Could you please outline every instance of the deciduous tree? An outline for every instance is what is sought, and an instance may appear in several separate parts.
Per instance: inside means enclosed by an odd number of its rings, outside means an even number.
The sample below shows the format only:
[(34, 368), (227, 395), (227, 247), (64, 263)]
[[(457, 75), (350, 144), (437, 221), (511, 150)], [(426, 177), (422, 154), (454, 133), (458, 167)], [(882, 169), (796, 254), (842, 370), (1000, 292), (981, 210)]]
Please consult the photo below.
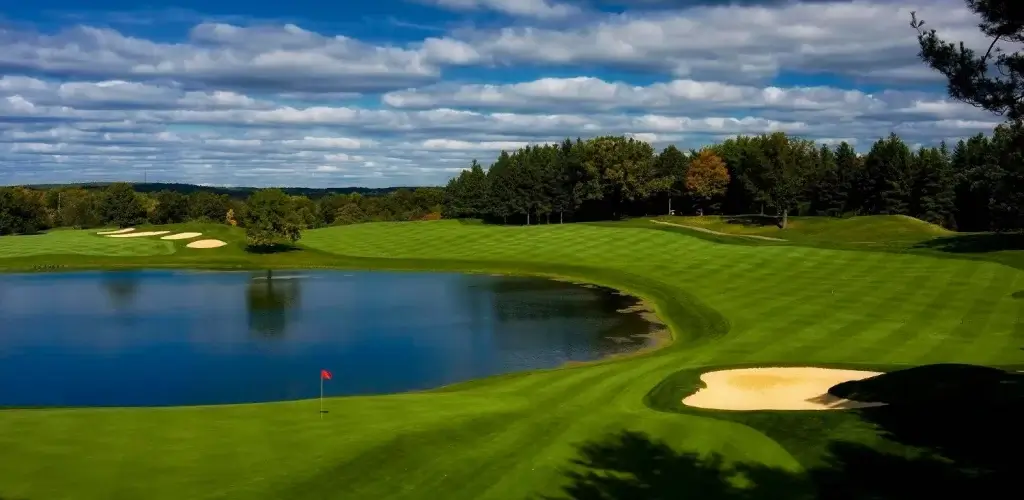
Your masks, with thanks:
[(250, 245), (256, 247), (272, 246), (284, 242), (295, 242), (301, 237), (300, 223), (294, 211), (291, 198), (279, 189), (264, 189), (255, 192), (247, 199), (247, 208), (244, 219), (247, 239)]
[(705, 148), (692, 158), (686, 173), (686, 180), (685, 185), (687, 192), (691, 194), (697, 202), (702, 211), (710, 200), (715, 197), (723, 195), (729, 183), (730, 175), (723, 160), (710, 148)]
[(101, 212), (105, 222), (115, 224), (119, 227), (127, 227), (139, 224), (145, 221), (146, 212), (141, 200), (130, 184), (126, 183), (114, 183), (107, 187), (102, 198)]

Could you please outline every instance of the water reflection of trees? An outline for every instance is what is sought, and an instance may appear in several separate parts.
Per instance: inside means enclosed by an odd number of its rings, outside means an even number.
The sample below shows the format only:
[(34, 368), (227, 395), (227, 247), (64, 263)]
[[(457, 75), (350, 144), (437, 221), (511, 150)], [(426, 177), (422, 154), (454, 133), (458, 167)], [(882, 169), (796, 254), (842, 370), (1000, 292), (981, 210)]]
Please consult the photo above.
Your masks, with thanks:
[(140, 286), (140, 278), (138, 272), (132, 271), (117, 271), (115, 272), (106, 272), (102, 274), (101, 283), (114, 308), (119, 309), (127, 308), (133, 304), (138, 295)]
[(508, 351), (526, 351), (549, 350), (558, 344), (563, 355), (573, 359), (589, 359), (593, 353), (607, 354), (641, 346), (646, 341), (631, 336), (651, 332), (651, 324), (638, 313), (625, 313), (617, 312), (637, 305), (637, 299), (606, 288), (535, 278), (467, 276), (467, 283), (461, 289), (467, 304), (474, 306), (470, 310), (479, 311), (483, 301), (492, 313), (496, 345)]
[(265, 337), (280, 337), (285, 335), (290, 321), (294, 320), (295, 313), (301, 303), (301, 278), (291, 278), (287, 276), (281, 276), (275, 277), (271, 271), (267, 271), (264, 275), (253, 276), (249, 281), (247, 288), (247, 304), (249, 331), (253, 334)]

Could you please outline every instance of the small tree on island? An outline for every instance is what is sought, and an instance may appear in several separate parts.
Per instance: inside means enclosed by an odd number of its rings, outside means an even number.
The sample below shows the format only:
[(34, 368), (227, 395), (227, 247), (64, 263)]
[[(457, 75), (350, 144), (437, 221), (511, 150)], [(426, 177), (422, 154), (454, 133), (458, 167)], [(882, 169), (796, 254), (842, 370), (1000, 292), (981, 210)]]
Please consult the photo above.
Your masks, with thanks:
[(300, 225), (293, 208), (291, 198), (280, 189), (263, 189), (253, 193), (247, 200), (247, 209), (244, 215), (244, 220), (248, 245), (255, 247), (267, 247), (282, 243), (293, 243), (300, 238)]
[(724, 161), (709, 148), (705, 148), (693, 157), (685, 174), (685, 188), (698, 204), (702, 216), (704, 207), (714, 198), (725, 194), (730, 180), (730, 176)]

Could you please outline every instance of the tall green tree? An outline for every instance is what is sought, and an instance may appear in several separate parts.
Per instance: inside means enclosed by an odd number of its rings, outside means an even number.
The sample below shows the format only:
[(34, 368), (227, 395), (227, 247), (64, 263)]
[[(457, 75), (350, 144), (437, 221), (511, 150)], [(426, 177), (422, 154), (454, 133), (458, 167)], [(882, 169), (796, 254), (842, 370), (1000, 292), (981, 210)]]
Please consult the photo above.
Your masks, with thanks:
[(292, 199), (280, 189), (261, 189), (249, 196), (245, 213), (243, 218), (248, 244), (254, 247), (267, 247), (282, 243), (291, 243), (297, 241), (301, 236), (301, 223), (295, 212)]
[(229, 207), (228, 202), (228, 197), (225, 195), (220, 195), (207, 191), (197, 191), (188, 195), (189, 217), (194, 220), (202, 220), (216, 222), (222, 222)]
[(913, 205), (911, 211), (912, 215), (923, 220), (948, 227), (953, 225), (954, 193), (954, 180), (948, 152), (944, 143), (941, 148), (921, 148), (915, 156), (917, 176), (914, 187)]
[(900, 214), (909, 215), (912, 201), (912, 192), (916, 174), (913, 153), (900, 137), (893, 133), (886, 138), (876, 141), (865, 158), (865, 178), (869, 187), (866, 202), (870, 214)]
[(111, 223), (123, 228), (139, 224), (145, 221), (146, 211), (140, 198), (130, 184), (121, 182), (109, 185), (104, 191), (100, 210), (105, 223)]
[(804, 192), (812, 170), (815, 145), (810, 141), (789, 138), (780, 132), (758, 137), (755, 143), (758, 147), (754, 161), (746, 174), (746, 178), (762, 201), (775, 208), (780, 218), (780, 227), (784, 229), (788, 226), (788, 213), (795, 208), (799, 199)]
[(685, 191), (687, 170), (689, 166), (689, 160), (684, 153), (673, 145), (669, 145), (658, 154), (655, 164), (655, 175), (664, 181), (664, 190), (667, 200), (667, 209), (669, 214), (673, 213), (672, 203), (673, 199), (682, 196)]
[(155, 197), (157, 204), (152, 215), (154, 224), (162, 224), (179, 223), (188, 219), (189, 213), (189, 208), (188, 197), (180, 193), (173, 191), (165, 190), (157, 193)]

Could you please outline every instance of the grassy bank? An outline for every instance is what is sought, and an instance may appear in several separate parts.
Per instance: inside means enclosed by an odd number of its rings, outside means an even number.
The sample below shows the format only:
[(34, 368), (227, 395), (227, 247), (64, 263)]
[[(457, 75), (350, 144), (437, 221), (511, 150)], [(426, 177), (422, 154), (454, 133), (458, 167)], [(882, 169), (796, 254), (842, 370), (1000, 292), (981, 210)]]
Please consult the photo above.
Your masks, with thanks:
[[(202, 232), (231, 244), (216, 250), (194, 250), (152, 238), (105, 239), (88, 232), (59, 232), (34, 237), (32, 245), (0, 237), (0, 270), (144, 267), (328, 267), (445, 270), (538, 274), (588, 281), (629, 291), (651, 301), (676, 338), (671, 345), (651, 353), (589, 365), (506, 375), (420, 393), (332, 399), (326, 419), (318, 419), (316, 401), (212, 407), (0, 411), (0, 498), (37, 499), (187, 498), (520, 499), (549, 495), (559, 498), (661, 498), (651, 493), (699, 493), (698, 498), (737, 498), (745, 477), (758, 483), (743, 494), (751, 498), (899, 498), (897, 492), (867, 489), (863, 465), (894, 456), (920, 471), (921, 446), (893, 442), (857, 413), (719, 412), (681, 407), (679, 395), (695, 389), (699, 372), (713, 366), (792, 364), (862, 366), (887, 369), (939, 362), (1012, 365), (1024, 363), (1024, 331), (1018, 321), (1024, 302), (1013, 295), (1024, 289), (1024, 273), (996, 262), (966, 258), (936, 258), (940, 250), (921, 245), (943, 234), (898, 243), (914, 251), (851, 250), (843, 247), (893, 237), (887, 228), (871, 239), (868, 227), (829, 237), (819, 230), (817, 242), (797, 219), (786, 243), (723, 241), (729, 238), (644, 222), (498, 227), (448, 221), (357, 225), (307, 231), (298, 250), (272, 254), (245, 253), (241, 231), (223, 226), (180, 226), (173, 230)], [(609, 470), (629, 474), (624, 480), (586, 474)]]

